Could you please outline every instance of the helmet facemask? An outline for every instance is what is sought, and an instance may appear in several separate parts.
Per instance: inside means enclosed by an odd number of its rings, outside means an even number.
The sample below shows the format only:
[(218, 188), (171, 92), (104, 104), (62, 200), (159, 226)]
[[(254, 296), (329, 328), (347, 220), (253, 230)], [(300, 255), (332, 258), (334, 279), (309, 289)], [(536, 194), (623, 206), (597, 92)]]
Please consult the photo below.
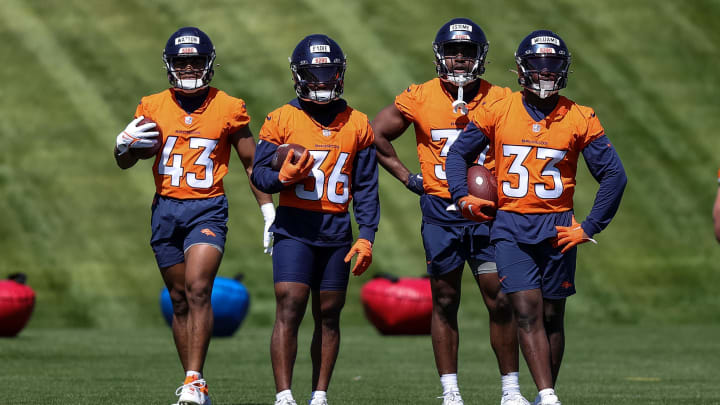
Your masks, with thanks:
[(321, 64), (311, 64), (305, 65), (291, 64), (291, 69), (297, 95), (300, 99), (313, 102), (319, 104), (326, 104), (339, 98), (343, 92), (344, 83), (345, 63), (325, 63)]
[(173, 87), (186, 91), (192, 92), (206, 88), (212, 79), (214, 73), (213, 66), (215, 55), (213, 52), (211, 55), (163, 55), (163, 59), (168, 73), (168, 78)]
[(520, 85), (535, 94), (542, 99), (547, 98), (559, 92), (559, 90), (566, 87), (570, 63), (570, 57), (551, 54), (545, 55), (530, 54), (516, 57), (519, 73), (518, 81)]
[[(476, 80), (485, 70), (484, 64), (488, 48), (488, 44), (481, 44), (471, 41), (448, 41), (441, 43), (434, 43), (435, 61), (437, 74), (443, 80), (451, 83), (456, 86), (464, 86)], [(458, 65), (464, 65), (464, 68), (458, 69)]]

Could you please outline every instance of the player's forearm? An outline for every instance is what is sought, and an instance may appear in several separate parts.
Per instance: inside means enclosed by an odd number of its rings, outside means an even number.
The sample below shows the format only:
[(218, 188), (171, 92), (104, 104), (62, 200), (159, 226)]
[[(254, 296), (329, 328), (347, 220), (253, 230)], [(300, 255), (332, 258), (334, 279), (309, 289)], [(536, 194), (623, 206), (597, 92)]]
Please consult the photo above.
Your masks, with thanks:
[(607, 137), (603, 136), (590, 144), (583, 151), (583, 156), (591, 173), (599, 181), (599, 186), (592, 209), (582, 224), (583, 229), (590, 237), (606, 228), (618, 210), (627, 182), (627, 177), (621, 161), (615, 150)]
[(485, 147), (489, 141), (482, 131), (470, 123), (451, 147), (448, 153), (445, 164), (445, 170), (451, 196), (454, 202), (463, 197), (468, 195), (467, 182), (467, 171), (468, 167)]
[(282, 190), (284, 186), (278, 178), (278, 172), (271, 169), (270, 165), (273, 155), (277, 149), (277, 146), (269, 142), (261, 142), (255, 151), (254, 160), (250, 175), (251, 184), (261, 192), (269, 194), (276, 193)]
[(129, 151), (121, 155), (120, 156), (116, 146), (114, 150), (114, 157), (117, 165), (122, 169), (127, 169), (133, 166), (137, 163), (138, 159), (132, 155)]
[(377, 151), (377, 160), (380, 165), (392, 175), (406, 185), (407, 183), (410, 172), (398, 157), (396, 152), (390, 141), (384, 138), (376, 138), (375, 144)]
[(359, 232), (359, 237), (373, 242), (375, 234), (377, 230), (380, 218), (380, 209), (378, 191), (378, 171), (376, 158), (375, 147), (372, 146), (359, 152), (353, 168), (353, 209)]

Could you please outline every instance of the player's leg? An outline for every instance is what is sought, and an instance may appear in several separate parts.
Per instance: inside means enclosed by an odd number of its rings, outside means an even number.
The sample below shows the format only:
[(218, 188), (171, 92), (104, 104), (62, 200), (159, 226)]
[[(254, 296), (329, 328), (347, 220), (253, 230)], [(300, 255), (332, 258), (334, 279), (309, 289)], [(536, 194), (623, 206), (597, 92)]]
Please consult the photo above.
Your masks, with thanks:
[(514, 314), (517, 321), (520, 346), (536, 385), (539, 391), (544, 389), (553, 387), (550, 363), (550, 350), (543, 322), (543, 301), (541, 292), (539, 288), (535, 289), (513, 292), (509, 294), (514, 310)]
[(185, 262), (160, 269), (163, 280), (169, 292), (173, 310), (172, 331), (175, 344), (184, 372), (188, 371), (188, 315), (189, 309), (185, 292)]
[(460, 301), (461, 289), (462, 266), (449, 272), (430, 277), (433, 304), (431, 330), (432, 343), (438, 372), (441, 375), (457, 373), (458, 362), (457, 358), (459, 339), (457, 316)]
[(188, 361), (185, 382), (178, 401), (178, 405), (191, 404), (210, 404), (208, 388), (202, 373), (213, 329), (213, 313), (211, 303), (212, 288), (223, 255), (227, 231), (228, 208), (225, 195), (213, 198), (194, 200), (181, 200), (177, 209), (182, 214), (177, 219), (180, 228), (186, 232), (183, 244), (185, 260), (185, 290), (188, 306)]
[[(542, 281), (542, 271), (536, 262), (531, 246), (526, 245), (507, 240), (498, 240), (495, 244), (497, 265), (503, 292), (507, 294), (512, 304), (515, 321), (517, 325), (520, 346), (531, 374), (539, 392), (554, 395), (550, 362), (550, 351), (548, 339), (545, 333), (543, 312), (544, 308), (543, 295), (541, 291)], [(549, 401), (551, 395), (546, 395)]]
[(519, 383), (519, 352), (517, 332), (517, 327), (513, 317), (513, 309), (508, 296), (502, 292), (495, 261), (495, 250), (484, 230), (479, 226), (474, 226), (470, 257), (468, 263), (480, 290), (489, 315), (490, 342), (496, 357), (501, 376), (502, 392), (501, 405), (527, 405), (530, 403), (521, 395)]
[(344, 258), (349, 250), (351, 245), (337, 247), (318, 248), (317, 268), (311, 284), (313, 297), (312, 309), (315, 325), (311, 350), (311, 356), (313, 364), (312, 390), (310, 405), (327, 405), (327, 392), (339, 351), (340, 343), (340, 315), (345, 303), (347, 286), (349, 281), (350, 263), (345, 263)]
[(457, 313), (460, 304), (462, 271), (466, 260), (461, 254), (461, 240), (462, 228), (443, 226), (423, 222), (421, 231), (426, 255), (427, 269), (430, 279), (432, 296), (431, 337), (436, 365), (443, 389), (444, 404), (462, 404), (457, 381), (459, 334), (458, 330)]
[(554, 385), (557, 379), (562, 361), (565, 346), (564, 323), (565, 306), (566, 298), (575, 293), (575, 275), (577, 248), (572, 249), (564, 254), (558, 249), (552, 246), (548, 241), (538, 247), (539, 256), (543, 260), (542, 264), (544, 268), (542, 292), (544, 300), (544, 322), (545, 330), (550, 347), (552, 376)]
[[(177, 351), (182, 364), (184, 373), (187, 378), (190, 364), (189, 304), (187, 299), (185, 273), (186, 267), (183, 247), (186, 234), (182, 229), (181, 223), (183, 219), (176, 216), (176, 212), (185, 212), (183, 201), (156, 196), (152, 206), (152, 233), (151, 244), (157, 263), (166, 286), (169, 291), (173, 308), (173, 335)], [(204, 403), (203, 398), (195, 398), (201, 396), (192, 392), (186, 378), (185, 382), (174, 392), (184, 400), (195, 399), (197, 403)]]
[(313, 248), (299, 241), (277, 235), (275, 239), (272, 256), (276, 303), (276, 317), (271, 338), (270, 351), (278, 403), (290, 403), (294, 400), (290, 391), (294, 365), (297, 353), (297, 342), (298, 330), (306, 309), (310, 291), (310, 283), (314, 261), (314, 255)]
[(312, 343), (311, 354), (313, 365), (312, 391), (327, 392), (338, 354), (340, 345), (340, 314), (345, 302), (346, 295), (345, 291), (313, 291), (313, 316), (315, 320), (315, 326)]
[(565, 341), (564, 328), (564, 316), (566, 299), (545, 299), (544, 306), (544, 321), (546, 333), (550, 347), (552, 377), (554, 387), (557, 380), (564, 352)]
[[(297, 353), (297, 342), (298, 330), (306, 309), (310, 290), (308, 285), (296, 282), (275, 282), (276, 308), (276, 317), (272, 333), (270, 351), (277, 392), (290, 390), (294, 364)], [(277, 254), (274, 249), (273, 255)]]
[(204, 244), (195, 244), (186, 250), (185, 279), (185, 288), (189, 310), (188, 319), (189, 348), (188, 369), (202, 373), (209, 343), (212, 333), (214, 319), (211, 304), (211, 296), (213, 284), (216, 275), (222, 258), (222, 253), (216, 246)]

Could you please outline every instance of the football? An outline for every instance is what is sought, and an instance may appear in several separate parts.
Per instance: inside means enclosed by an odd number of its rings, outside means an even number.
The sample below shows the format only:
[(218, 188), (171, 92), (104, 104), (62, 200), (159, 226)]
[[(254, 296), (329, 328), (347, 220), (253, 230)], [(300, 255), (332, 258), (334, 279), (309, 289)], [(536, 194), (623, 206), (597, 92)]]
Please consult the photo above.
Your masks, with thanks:
[(291, 160), (292, 163), (296, 163), (306, 148), (301, 145), (293, 143), (288, 144), (283, 144), (278, 147), (272, 159), (271, 164), (271, 168), (274, 170), (279, 171), (282, 165), (286, 158), (287, 154), (293, 151), (294, 153), (293, 157)]
[[(157, 138), (159, 142), (154, 146), (150, 148), (129, 148), (130, 151), (133, 156), (139, 159), (149, 159), (155, 157), (161, 148), (162, 144), (162, 134), (159, 127), (156, 123), (156, 128), (148, 130), (151, 131), (156, 131), (161, 133)], [(145, 118), (136, 125), (139, 126), (155, 122), (147, 118)]]
[[(470, 195), (494, 202), (497, 204), (498, 200), (497, 185), (496, 177), (485, 167), (481, 165), (474, 165), (469, 168), (467, 173), (468, 191)], [(488, 215), (495, 216), (496, 210), (483, 209), (483, 212)]]

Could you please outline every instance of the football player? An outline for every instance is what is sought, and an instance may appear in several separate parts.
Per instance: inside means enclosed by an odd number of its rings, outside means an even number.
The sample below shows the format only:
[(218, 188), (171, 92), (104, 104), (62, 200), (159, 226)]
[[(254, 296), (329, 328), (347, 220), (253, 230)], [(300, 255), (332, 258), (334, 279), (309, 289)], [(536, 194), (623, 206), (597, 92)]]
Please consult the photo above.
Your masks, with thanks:
[[(484, 73), (488, 44), (482, 29), (469, 18), (455, 18), (444, 24), (437, 33), (433, 46), (438, 77), (419, 85), (412, 85), (396, 97), (394, 102), (380, 111), (372, 123), (380, 164), (412, 191), (419, 194), (422, 213), (422, 234), (433, 298), (431, 335), (436, 364), (443, 389), (443, 405), (463, 404), (457, 381), (458, 355), (458, 331), (457, 314), (460, 301), (462, 272), (467, 261), (475, 278), (489, 312), (490, 326), (490, 341), (498, 360), (502, 383), (502, 405), (521, 405), (529, 403), (520, 395), (518, 377), (518, 349), (517, 334), (508, 298), (501, 291), (495, 263), (494, 249), (489, 240), (489, 224), (479, 224), (463, 217), (451, 200), (445, 173), (445, 161), (448, 151), (469, 121), (467, 114), (484, 104), (492, 102), (510, 93), (509, 89), (495, 86), (479, 77)], [(399, 159), (391, 142), (403, 134), (410, 124), (414, 124), (421, 174), (411, 173)], [(492, 170), (494, 166), (492, 148), (488, 151), (478, 151), (472, 159)]]
[[(290, 59), (290, 67), (297, 97), (269, 114), (261, 130), (251, 179), (261, 191), (280, 194), (276, 220), (271, 229), (274, 233), (273, 275), (276, 300), (276, 318), (271, 340), (271, 358), (277, 391), (276, 405), (295, 405), (291, 390), (291, 379), (297, 351), (297, 333), (310, 296), (315, 327), (311, 345), (311, 357), (313, 368), (311, 405), (326, 405), (328, 387), (339, 349), (340, 329), (340, 314), (345, 301), (352, 256), (358, 255), (352, 273), (359, 277), (372, 262), (372, 247), (379, 220), (379, 209), (376, 156), (373, 133), (366, 115), (348, 106), (342, 98), (346, 59), (341, 47), (327, 35), (315, 34), (306, 37), (297, 44)], [(297, 162), (292, 161), (294, 153), (289, 153), (278, 171), (271, 169), (271, 162), (278, 147), (287, 143), (299, 144), (307, 148)], [(348, 207), (351, 199), (360, 234), (354, 244)]]
[[(564, 41), (552, 31), (540, 30), (531, 33), (522, 40), (515, 54), (520, 91), (476, 109), (464, 131), (450, 149), (446, 164), (449, 185), (452, 198), (468, 219), (483, 219), (479, 209), (494, 203), (467, 195), (467, 168), (489, 144), (494, 148), (496, 174), (498, 182), (498, 211), (491, 230), (491, 237), (496, 249), (495, 255), (503, 291), (510, 297), (518, 327), (522, 350), (538, 390), (535, 404), (560, 405), (554, 389), (564, 350), (564, 315), (566, 298), (575, 293), (576, 246), (589, 241), (595, 242), (592, 237), (606, 227), (617, 212), (627, 180), (621, 161), (592, 108), (577, 104), (557, 93), (566, 86), (571, 58)], [(573, 210), (573, 197), (578, 159), (581, 154), (599, 186), (593, 207), (582, 223), (576, 221)]]
[[(164, 49), (163, 56), (171, 89), (142, 98), (135, 112), (135, 119), (117, 136), (114, 154), (119, 168), (126, 169), (135, 165), (142, 150), (160, 146), (152, 167), (157, 191), (152, 206), (152, 230), (151, 245), (163, 279), (169, 291), (173, 307), (172, 329), (176, 348), (186, 375), (185, 381), (177, 391), (179, 405), (209, 405), (210, 399), (202, 373), (213, 325), (211, 294), (214, 279), (223, 255), (227, 230), (228, 206), (222, 180), (228, 170), (231, 147), (235, 148), (250, 177), (256, 144), (248, 126), (250, 120), (243, 100), (233, 97), (209, 85), (214, 73), (215, 49), (209, 37), (197, 27), (183, 27), (171, 35)], [(269, 250), (269, 227), (275, 215), (271, 197), (250, 185), (265, 218), (265, 238)], [(154, 123), (139, 124), (143, 118), (150, 118)]]

